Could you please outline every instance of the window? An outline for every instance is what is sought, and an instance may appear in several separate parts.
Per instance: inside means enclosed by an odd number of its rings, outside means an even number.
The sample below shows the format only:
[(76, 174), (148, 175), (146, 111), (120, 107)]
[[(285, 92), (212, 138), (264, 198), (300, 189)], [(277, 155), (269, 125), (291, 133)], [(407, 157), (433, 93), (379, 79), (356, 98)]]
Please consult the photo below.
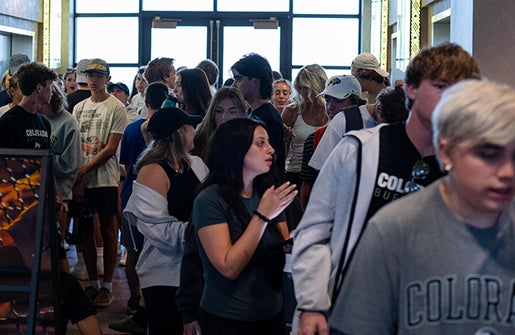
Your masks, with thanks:
[(166, 1), (160, 0), (143, 0), (143, 4), (142, 8), (146, 11), (213, 11), (214, 7), (213, 4), (213, 0), (190, 0), (186, 1), (182, 0), (170, 0)]
[(289, 9), (289, 0), (258, 0), (260, 1), (252, 0), (218, 0), (218, 10), (221, 11), (248, 12), (287, 12)]
[(132, 63), (137, 64), (139, 59), (138, 46), (138, 40), (139, 36), (138, 27), (138, 17), (78, 17), (76, 23), (76, 60), (87, 58), (101, 58), (110, 63)]
[(102, 0), (76, 0), (76, 13), (138, 13), (139, 9), (139, 0), (108, 0), (110, 1)]
[(293, 3), (293, 14), (333, 14), (337, 15), (342, 14), (359, 14), (360, 1), (342, 0), (294, 0)]
[[(194, 67), (201, 59), (212, 58), (220, 68), (220, 84), (230, 76), (229, 69), (244, 53), (256, 52), (266, 57), (274, 70), (280, 71), (287, 79), (292, 79), (302, 66), (317, 63), (325, 68), (329, 75), (349, 72), (351, 61), (360, 51), (361, 0), (187, 0), (109, 0), (76, 0), (74, 62), (84, 58), (100, 57), (104, 59), (114, 68), (134, 69), (156, 57), (174, 57), (176, 66)], [(164, 28), (151, 27), (157, 16), (162, 22), (174, 21)], [(262, 22), (265, 27), (274, 29), (254, 29), (253, 23)], [(128, 80), (132, 81), (133, 73)]]
[[(151, 35), (152, 42), (151, 51), (151, 59), (158, 57), (170, 57), (175, 59), (175, 66), (186, 66), (189, 68), (195, 67), (200, 61), (206, 58), (207, 50), (206, 38), (207, 34), (207, 27), (187, 27), (178, 27), (174, 29), (162, 29), (152, 28)], [(190, 45), (195, 42), (195, 47), (180, 47)]]
[(271, 66), (272, 70), (279, 71), (280, 65), (280, 34), (280, 29), (255, 29), (251, 27), (225, 27), (223, 33), (224, 37), (223, 54), (223, 66), (224, 72), (219, 74), (224, 81), (232, 75), (229, 72), (231, 66), (244, 55), (253, 52), (260, 54), (267, 59)]
[(293, 18), (293, 25), (292, 48), (292, 63), (294, 67), (315, 63), (324, 66), (350, 66), (353, 59), (358, 53), (359, 22), (357, 19), (335, 18)]

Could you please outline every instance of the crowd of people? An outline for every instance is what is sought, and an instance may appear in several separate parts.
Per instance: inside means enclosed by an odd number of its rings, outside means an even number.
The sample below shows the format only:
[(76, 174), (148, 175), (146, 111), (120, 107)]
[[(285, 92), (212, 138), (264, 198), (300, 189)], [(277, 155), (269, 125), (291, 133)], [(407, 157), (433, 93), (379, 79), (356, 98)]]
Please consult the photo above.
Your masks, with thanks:
[(112, 275), (117, 262), (118, 234), (127, 254), (123, 260), (129, 288), (128, 317), (110, 322), (111, 329), (132, 334), (278, 335), (403, 334), (508, 334), (514, 330), (515, 224), (515, 89), (480, 78), (480, 69), (473, 57), (457, 44), (447, 43), (422, 49), (408, 64), (404, 80), (391, 86), (389, 75), (370, 52), (356, 55), (350, 73), (328, 77), (323, 67), (315, 63), (302, 67), (293, 82), (280, 77), (263, 56), (250, 52), (231, 66), (232, 82), (217, 89), (218, 69), (212, 60), (203, 60), (195, 67), (176, 70), (173, 57), (160, 57), (137, 69), (132, 89), (111, 77), (109, 63), (99, 58), (81, 60), (75, 69), (68, 69), (61, 79), (53, 70), (20, 54), (12, 56), (5, 88), (0, 95), (0, 147), (52, 150), (62, 237), (67, 235), (71, 218), (81, 221), (81, 234), (77, 246), (78, 264), (70, 271), (64, 263), (63, 270), (83, 280), (82, 286), (66, 284), (76, 297), (67, 309), (86, 312), (66, 316), (85, 334), (101, 334), (93, 307), (107, 307), (114, 302)]

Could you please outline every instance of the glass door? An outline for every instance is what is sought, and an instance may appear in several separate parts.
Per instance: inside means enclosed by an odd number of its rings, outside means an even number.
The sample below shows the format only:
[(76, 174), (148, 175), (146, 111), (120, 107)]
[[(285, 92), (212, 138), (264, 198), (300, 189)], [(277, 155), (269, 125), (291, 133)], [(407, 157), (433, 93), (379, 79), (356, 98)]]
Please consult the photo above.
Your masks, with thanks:
[(175, 59), (175, 64), (176, 70), (178, 67), (185, 66), (191, 68), (195, 67), (199, 62), (207, 57), (207, 47), (208, 27), (204, 26), (179, 26), (172, 29), (164, 28), (151, 28), (151, 59), (159, 57), (170, 57)]
[(280, 71), (280, 40), (281, 34), (280, 27), (273, 29), (256, 29), (253, 25), (247, 26), (236, 26), (224, 25), (222, 31), (222, 49), (223, 57), (219, 57), (222, 61), (222, 63), (220, 75), (224, 81), (232, 75), (229, 72), (231, 66), (244, 55), (252, 52), (257, 53), (267, 58), (273, 70)]
[(231, 76), (229, 71), (231, 66), (244, 55), (253, 52), (261, 54), (268, 59), (273, 70), (280, 71), (281, 31), (279, 20), (260, 20), (245, 19), (247, 20), (225, 18), (215, 19), (210, 18), (202, 20), (198, 18), (194, 20), (174, 19), (153, 19), (153, 26), (150, 30), (150, 60), (159, 57), (174, 57), (176, 69), (183, 66), (190, 68), (195, 67), (201, 60), (209, 58), (216, 62), (220, 71), (219, 86)]

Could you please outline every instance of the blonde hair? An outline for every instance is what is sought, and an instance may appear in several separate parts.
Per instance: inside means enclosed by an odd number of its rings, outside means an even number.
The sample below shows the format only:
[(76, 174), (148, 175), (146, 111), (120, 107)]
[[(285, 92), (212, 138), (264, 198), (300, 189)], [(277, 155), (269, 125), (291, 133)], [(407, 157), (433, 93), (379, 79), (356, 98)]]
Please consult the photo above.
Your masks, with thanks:
[[(472, 147), (487, 143), (502, 146), (515, 142), (515, 90), (509, 86), (485, 80), (470, 80), (461, 81), (444, 92), (440, 101), (435, 108), (432, 118), (433, 130), (433, 142), (436, 149), (440, 140), (445, 139), (451, 152), (460, 146)], [(441, 166), (441, 161), (437, 150), (437, 157)]]
[[(301, 68), (297, 76), (294, 81), (294, 87), (297, 92), (300, 92), (302, 87), (307, 87), (309, 90), (308, 99), (311, 103), (323, 106), (325, 109), (324, 98), (321, 96), (317, 97), (317, 95), (323, 91), (325, 87), (325, 84), (328, 78), (326, 73), (322, 66), (315, 64), (310, 64), (312, 65), (307, 65)], [(297, 99), (301, 99), (301, 95), (297, 94)]]

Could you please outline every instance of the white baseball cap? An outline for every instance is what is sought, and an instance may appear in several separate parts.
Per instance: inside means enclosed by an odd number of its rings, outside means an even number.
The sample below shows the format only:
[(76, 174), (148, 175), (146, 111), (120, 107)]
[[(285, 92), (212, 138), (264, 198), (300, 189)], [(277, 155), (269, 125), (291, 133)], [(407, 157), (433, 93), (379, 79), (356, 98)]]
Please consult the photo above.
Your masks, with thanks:
[(354, 76), (350, 75), (336, 75), (338, 76), (333, 76), (327, 80), (324, 91), (316, 96), (327, 95), (340, 99), (345, 99), (354, 94), (359, 97), (360, 97), (362, 93), (361, 86), (358, 80)]
[(377, 59), (374, 55), (368, 52), (365, 52), (358, 55), (352, 62), (352, 68), (370, 70), (374, 71), (383, 77), (389, 77), (389, 73), (381, 68)]
[(78, 83), (82, 83), (87, 84), (87, 80), (84, 71), (85, 71), (87, 66), (90, 62), (90, 59), (81, 59), (78, 63), (76, 69), (76, 82)]

